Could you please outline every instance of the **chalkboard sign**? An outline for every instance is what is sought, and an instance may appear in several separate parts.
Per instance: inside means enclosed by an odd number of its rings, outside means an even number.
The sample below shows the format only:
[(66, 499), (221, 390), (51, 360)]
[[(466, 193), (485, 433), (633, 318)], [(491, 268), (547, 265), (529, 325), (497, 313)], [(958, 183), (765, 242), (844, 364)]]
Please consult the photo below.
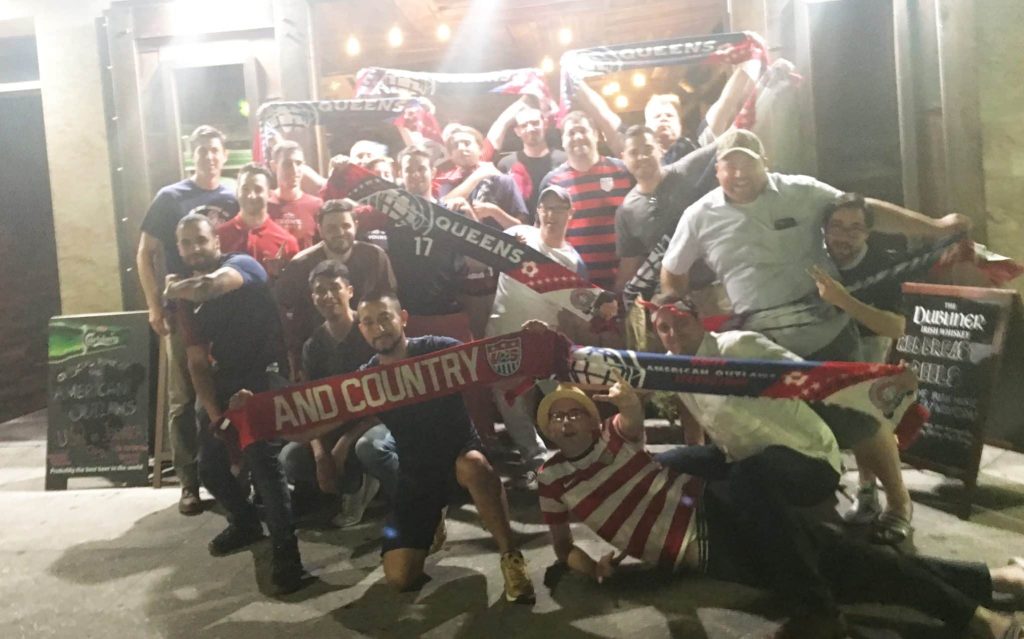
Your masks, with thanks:
[(69, 478), (101, 476), (133, 486), (147, 484), (149, 437), (149, 370), (151, 333), (145, 312), (53, 317), (49, 323), (49, 383), (46, 489), (65, 489)]
[(903, 453), (904, 459), (913, 465), (934, 470), (965, 481), (966, 487), (962, 516), (969, 515), (972, 494), (976, 484), (982, 448), (985, 442), (987, 416), (1005, 345), (1010, 311), (1014, 302), (1015, 292), (1002, 290), (912, 283), (903, 285), (903, 306), (906, 319), (906, 334), (896, 341), (891, 359), (906, 361), (919, 379), (919, 401), (931, 414), (918, 440)]

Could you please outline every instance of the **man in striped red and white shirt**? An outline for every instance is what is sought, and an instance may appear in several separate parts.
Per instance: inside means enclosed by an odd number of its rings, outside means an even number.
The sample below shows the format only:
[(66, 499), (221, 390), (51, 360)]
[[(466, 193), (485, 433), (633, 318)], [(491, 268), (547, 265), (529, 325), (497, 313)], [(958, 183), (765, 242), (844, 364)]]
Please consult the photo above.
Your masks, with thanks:
[[(555, 553), (560, 563), (601, 583), (613, 575), (619, 562), (626, 554), (668, 570), (696, 569), (710, 577), (763, 588), (771, 585), (773, 568), (762, 557), (772, 549), (755, 534), (745, 534), (741, 513), (731, 498), (728, 482), (714, 481), (707, 484), (658, 465), (644, 449), (643, 411), (640, 400), (628, 383), (620, 380), (605, 394), (593, 398), (614, 404), (621, 412), (602, 424), (596, 405), (578, 388), (562, 384), (542, 400), (536, 418), (541, 431), (559, 452), (541, 467), (538, 480), (541, 511), (551, 533)], [(968, 627), (983, 629), (977, 636), (1021, 636), (1021, 625), (990, 610), (993, 592), (1020, 593), (1024, 579), (1024, 558), (1004, 567), (990, 568), (981, 563), (951, 562), (931, 557), (892, 554), (844, 537), (831, 529), (804, 522), (807, 534), (793, 544), (807, 543), (829, 590), (829, 599), (814, 606), (796, 606), (793, 616), (772, 635), (773, 639), (839, 639), (847, 636), (847, 626), (836, 604), (872, 602), (907, 606), (941, 620), (954, 631), (965, 632)], [(575, 545), (569, 521), (580, 521), (622, 553), (609, 552), (596, 560)], [(544, 581), (553, 588), (557, 573), (550, 573)]]
[(617, 383), (604, 395), (596, 395), (595, 399), (615, 404), (621, 412), (601, 425), (596, 405), (578, 388), (563, 384), (544, 398), (538, 409), (538, 424), (543, 434), (561, 450), (541, 467), (538, 479), (541, 511), (550, 528), (557, 557), (573, 569), (601, 580), (611, 574), (615, 561), (611, 552), (596, 562), (574, 544), (569, 524), (570, 519), (582, 522), (623, 553), (670, 570), (698, 565), (699, 554), (694, 544), (697, 500), (702, 491), (704, 482), (658, 465), (644, 449), (645, 441), (642, 406), (637, 396), (627, 384)]
[(581, 111), (572, 111), (564, 118), (562, 140), (568, 160), (550, 172), (541, 182), (539, 193), (551, 185), (561, 186), (569, 191), (574, 203), (574, 216), (568, 229), (567, 238), (581, 255), (593, 282), (607, 290), (613, 290), (616, 282), (617, 267), (615, 217), (616, 211), (636, 182), (621, 160), (600, 155), (598, 151), (598, 132), (589, 116)]

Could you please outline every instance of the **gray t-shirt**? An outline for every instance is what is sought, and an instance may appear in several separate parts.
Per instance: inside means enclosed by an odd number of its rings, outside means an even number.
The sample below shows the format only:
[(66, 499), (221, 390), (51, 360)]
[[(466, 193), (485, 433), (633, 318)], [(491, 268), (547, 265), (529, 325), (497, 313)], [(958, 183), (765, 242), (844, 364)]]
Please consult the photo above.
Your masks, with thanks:
[[(776, 308), (804, 300), (813, 304), (816, 297), (816, 286), (807, 269), (816, 264), (834, 277), (839, 276), (824, 247), (821, 226), (826, 205), (840, 195), (840, 191), (811, 177), (782, 175), (771, 173), (764, 192), (751, 204), (737, 205), (727, 202), (721, 187), (710, 192), (686, 210), (673, 236), (663, 262), (663, 268), (675, 274), (687, 274), (698, 259), (704, 259), (723, 283), (736, 312), (741, 314)], [(836, 337), (849, 320), (847, 315), (823, 310), (820, 321), (794, 330), (769, 333), (771, 337), (794, 352), (807, 354), (824, 347)], [(751, 327), (765, 333), (766, 326)]]

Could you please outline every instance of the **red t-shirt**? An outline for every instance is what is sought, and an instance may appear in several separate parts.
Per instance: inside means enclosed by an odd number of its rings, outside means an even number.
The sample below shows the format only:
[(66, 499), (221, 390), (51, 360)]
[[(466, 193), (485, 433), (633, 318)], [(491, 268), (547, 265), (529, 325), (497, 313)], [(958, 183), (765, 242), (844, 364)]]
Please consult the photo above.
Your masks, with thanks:
[(251, 229), (246, 226), (240, 214), (217, 227), (217, 231), (222, 253), (245, 253), (256, 259), (273, 278), (279, 272), (281, 267), (299, 252), (298, 242), (294, 236), (268, 217), (259, 227)]
[(271, 196), (268, 208), (268, 214), (277, 224), (292, 234), (296, 239), (300, 249), (305, 249), (318, 241), (316, 221), (317, 215), (324, 201), (312, 194), (304, 193), (297, 199), (289, 201), (281, 201), (279, 192), (275, 191)]

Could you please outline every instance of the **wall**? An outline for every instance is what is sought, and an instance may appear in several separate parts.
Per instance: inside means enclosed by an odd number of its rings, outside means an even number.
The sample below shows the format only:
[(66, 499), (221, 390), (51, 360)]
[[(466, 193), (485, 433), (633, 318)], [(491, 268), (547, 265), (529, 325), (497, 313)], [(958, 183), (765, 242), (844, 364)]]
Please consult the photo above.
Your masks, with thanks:
[[(1024, 3), (1019, 0), (979, 0), (976, 13), (978, 42), (986, 44), (978, 48), (978, 79), (980, 112), (982, 128), (984, 177), (988, 219), (988, 246), (995, 251), (1024, 263), (1024, 80), (1024, 60), (1020, 48), (1020, 32), (1024, 25)], [(1024, 277), (1013, 282), (1018, 291), (1024, 292)]]
[(122, 301), (116, 245), (115, 224), (101, 89), (95, 20), (109, 4), (109, 0), (0, 0), (0, 21), (26, 18), (33, 19), (37, 41), (52, 198), (60, 281), (62, 312), (68, 314), (122, 310)]

